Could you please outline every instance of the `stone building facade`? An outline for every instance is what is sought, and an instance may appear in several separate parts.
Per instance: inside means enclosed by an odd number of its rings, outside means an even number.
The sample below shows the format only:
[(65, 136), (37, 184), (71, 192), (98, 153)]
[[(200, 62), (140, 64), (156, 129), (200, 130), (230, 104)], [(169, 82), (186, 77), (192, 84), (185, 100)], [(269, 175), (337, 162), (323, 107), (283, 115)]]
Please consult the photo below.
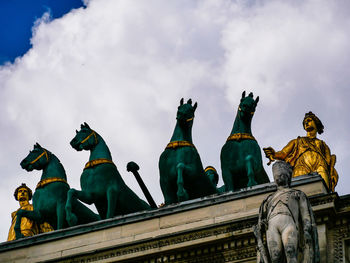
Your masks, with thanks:
[[(276, 189), (274, 183), (269, 183), (238, 191), (219, 194), (164, 207), (155, 210), (136, 213), (57, 231), (46, 233), (16, 241), (0, 243), (0, 262), (58, 262), (71, 263), (100, 262), (167, 263), (195, 263), (256, 262), (256, 242), (252, 229), (257, 222), (259, 207), (264, 198)], [(308, 195), (316, 218), (318, 231), (321, 256), (321, 262), (338, 263), (350, 263), (350, 196), (340, 196), (336, 193), (329, 193), (326, 188), (322, 179), (316, 175), (309, 175), (296, 178), (292, 183), (292, 187), (303, 191)]]

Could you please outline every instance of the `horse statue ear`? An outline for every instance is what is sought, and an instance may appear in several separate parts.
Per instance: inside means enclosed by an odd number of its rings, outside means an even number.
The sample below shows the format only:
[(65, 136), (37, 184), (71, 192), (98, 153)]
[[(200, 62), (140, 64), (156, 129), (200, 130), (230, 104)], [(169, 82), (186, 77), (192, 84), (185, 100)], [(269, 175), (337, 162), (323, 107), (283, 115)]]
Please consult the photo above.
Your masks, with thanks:
[(259, 96), (257, 96), (257, 98), (255, 100), (255, 107), (259, 101)]
[(180, 101), (180, 106), (183, 105), (184, 101), (184, 99), (183, 97)]
[(193, 111), (195, 111), (198, 105), (197, 106), (197, 102), (196, 102), (193, 107)]
[(187, 104), (193, 105), (192, 104), (192, 100), (190, 98), (187, 102)]
[(252, 98), (253, 98), (253, 93), (251, 91), (248, 96)]
[(243, 91), (242, 95), (242, 99), (245, 98), (245, 91)]
[(84, 124), (81, 126), (89, 129), (91, 129), (87, 123), (85, 121)]
[(34, 148), (42, 148), (39, 143), (35, 142), (37, 143), (34, 145)]

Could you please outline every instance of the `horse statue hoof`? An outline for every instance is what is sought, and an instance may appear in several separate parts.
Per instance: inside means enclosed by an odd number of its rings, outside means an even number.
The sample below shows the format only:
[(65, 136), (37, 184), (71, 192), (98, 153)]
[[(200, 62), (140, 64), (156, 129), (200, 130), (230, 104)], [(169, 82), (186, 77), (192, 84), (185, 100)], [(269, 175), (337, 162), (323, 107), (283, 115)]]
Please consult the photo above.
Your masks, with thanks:
[(21, 230), (15, 230), (16, 241), (17, 240), (25, 237), (24, 236), (20, 231)]
[(184, 188), (183, 190), (179, 190), (177, 193), (178, 201), (181, 202), (189, 200), (189, 196), (186, 190)]
[(66, 216), (66, 219), (69, 225), (70, 226), (74, 226), (78, 224), (78, 219), (76, 215), (72, 213), (71, 214)]
[(247, 186), (247, 187), (251, 187), (257, 185), (257, 182), (253, 179), (249, 179)]

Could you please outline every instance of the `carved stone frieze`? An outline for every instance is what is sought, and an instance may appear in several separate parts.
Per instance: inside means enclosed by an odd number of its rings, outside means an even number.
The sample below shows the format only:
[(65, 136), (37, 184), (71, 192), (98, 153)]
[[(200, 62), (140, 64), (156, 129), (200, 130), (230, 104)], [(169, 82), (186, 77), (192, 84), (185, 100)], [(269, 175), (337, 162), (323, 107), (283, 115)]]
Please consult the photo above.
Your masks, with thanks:
[[(133, 245), (117, 248), (99, 252), (92, 255), (72, 258), (59, 261), (65, 263), (76, 263), (97, 262), (114, 258), (120, 262), (196, 262), (232, 262), (235, 260), (253, 257), (256, 257), (255, 244), (255, 239), (252, 233), (251, 228), (257, 220), (254, 218), (243, 222), (239, 222), (193, 232), (183, 234), (170, 237), (166, 237)], [(204, 245), (207, 237), (218, 237), (208, 245)], [(233, 234), (241, 231), (246, 234), (238, 235)], [(193, 245), (194, 241), (197, 245)], [(182, 244), (179, 249), (179, 244)]]

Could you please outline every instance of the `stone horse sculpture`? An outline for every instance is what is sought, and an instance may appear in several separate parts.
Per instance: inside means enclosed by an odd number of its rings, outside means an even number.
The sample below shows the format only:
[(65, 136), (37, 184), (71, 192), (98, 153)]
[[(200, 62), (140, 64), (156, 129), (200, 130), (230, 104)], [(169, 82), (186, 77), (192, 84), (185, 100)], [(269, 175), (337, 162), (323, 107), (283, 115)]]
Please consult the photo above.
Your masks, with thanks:
[(150, 206), (146, 202), (142, 200), (126, 185), (118, 171), (116, 165), (113, 163), (111, 154), (108, 147), (103, 139), (98, 133), (91, 129), (87, 123), (83, 123), (80, 131), (76, 131), (76, 135), (70, 143), (73, 148), (78, 151), (86, 150), (90, 151), (90, 155), (89, 160), (86, 164), (80, 178), (80, 182), (82, 190), (80, 191), (73, 189), (69, 189), (66, 207), (67, 218), (71, 224), (75, 223), (76, 214), (72, 210), (72, 202), (77, 199), (88, 204), (94, 204), (98, 212), (102, 219), (111, 218), (118, 215), (131, 213), (144, 210), (149, 210)]
[(251, 123), (259, 98), (253, 99), (253, 93), (250, 93), (246, 98), (244, 90), (231, 133), (226, 142), (222, 147), (220, 159), (221, 159), (221, 164), (222, 174), (225, 185), (227, 191), (232, 191), (248, 187), (255, 185), (269, 182), (269, 179), (263, 167), (262, 160), (261, 151), (259, 146), (251, 131)]
[(182, 98), (178, 109), (176, 126), (170, 141), (161, 155), (159, 160), (160, 182), (161, 188), (165, 201), (165, 205), (196, 198), (216, 193), (216, 188), (205, 174), (200, 157), (192, 141), (192, 128), (194, 117), (194, 113), (197, 107), (197, 102), (192, 107), (192, 102), (190, 98), (185, 105)]
[[(28, 155), (20, 164), (22, 168), (28, 171), (38, 170), (42, 170), (42, 174), (33, 196), (33, 211), (23, 210), (19, 210), (17, 213), (17, 219), (15, 227), (16, 239), (22, 237), (20, 231), (21, 218), (26, 217), (40, 224), (47, 221), (55, 230), (64, 228), (68, 226), (65, 217), (66, 216), (65, 209), (67, 193), (70, 188), (68, 184), (65, 170), (59, 159), (52, 153), (36, 143), (32, 151), (30, 151)], [(82, 224), (92, 222), (100, 219), (100, 217), (92, 212), (82, 204), (76, 201), (73, 205), (75, 211), (78, 211), (79, 216), (77, 219), (77, 224)]]

